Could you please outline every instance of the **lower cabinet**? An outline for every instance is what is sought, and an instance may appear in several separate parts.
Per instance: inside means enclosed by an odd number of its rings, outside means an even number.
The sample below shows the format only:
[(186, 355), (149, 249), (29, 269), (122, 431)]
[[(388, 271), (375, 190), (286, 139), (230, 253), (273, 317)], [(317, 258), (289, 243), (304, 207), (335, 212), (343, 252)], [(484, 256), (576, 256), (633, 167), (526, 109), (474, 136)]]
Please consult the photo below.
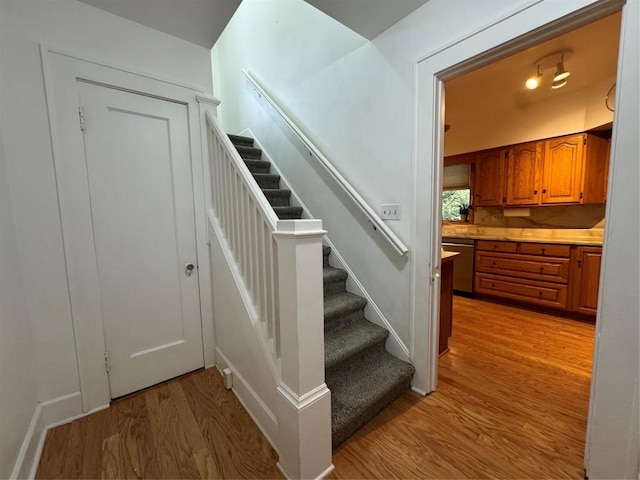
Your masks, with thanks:
[(522, 242), (488, 241), (481, 240), (476, 242), (475, 277), (475, 292), (546, 307), (592, 315), (596, 314), (601, 252), (601, 247), (582, 247), (566, 245)]
[(571, 310), (585, 314), (594, 315), (597, 313), (597, 305), (598, 299), (600, 270), (602, 255), (602, 249), (599, 247), (576, 247), (573, 253), (571, 277), (572, 281)]

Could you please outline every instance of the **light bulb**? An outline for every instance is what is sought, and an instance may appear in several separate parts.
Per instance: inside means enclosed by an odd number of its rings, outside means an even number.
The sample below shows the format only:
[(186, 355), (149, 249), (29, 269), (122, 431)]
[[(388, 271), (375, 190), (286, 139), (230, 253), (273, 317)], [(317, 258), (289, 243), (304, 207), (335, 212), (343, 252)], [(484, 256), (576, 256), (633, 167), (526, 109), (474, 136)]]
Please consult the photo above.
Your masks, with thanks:
[(539, 86), (540, 82), (540, 80), (538, 76), (534, 76), (536, 77), (530, 77), (525, 83), (526, 88), (530, 90), (534, 90), (535, 89)]

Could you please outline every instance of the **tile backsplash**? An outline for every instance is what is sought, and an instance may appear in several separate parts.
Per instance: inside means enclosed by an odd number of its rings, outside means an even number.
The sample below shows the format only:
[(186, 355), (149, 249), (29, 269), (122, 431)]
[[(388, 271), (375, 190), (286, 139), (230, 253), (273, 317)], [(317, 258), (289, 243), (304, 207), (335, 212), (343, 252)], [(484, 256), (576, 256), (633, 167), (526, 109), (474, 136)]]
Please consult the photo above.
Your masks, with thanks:
[(474, 224), (480, 226), (514, 228), (545, 228), (556, 229), (560, 228), (573, 229), (604, 229), (605, 205), (569, 205), (567, 206), (555, 206), (531, 207), (531, 216), (521, 217), (504, 217), (504, 208), (496, 207), (474, 207)]

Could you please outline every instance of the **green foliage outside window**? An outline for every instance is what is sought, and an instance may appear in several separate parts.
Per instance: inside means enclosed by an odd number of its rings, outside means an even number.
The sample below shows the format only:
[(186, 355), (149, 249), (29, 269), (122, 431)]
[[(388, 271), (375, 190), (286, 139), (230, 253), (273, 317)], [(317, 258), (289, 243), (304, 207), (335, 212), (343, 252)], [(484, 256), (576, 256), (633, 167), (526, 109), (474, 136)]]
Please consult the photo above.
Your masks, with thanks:
[(461, 221), (460, 211), (460, 207), (464, 205), (467, 206), (470, 204), (470, 189), (464, 189), (462, 190), (444, 190), (442, 196), (442, 214), (443, 220), (456, 221)]

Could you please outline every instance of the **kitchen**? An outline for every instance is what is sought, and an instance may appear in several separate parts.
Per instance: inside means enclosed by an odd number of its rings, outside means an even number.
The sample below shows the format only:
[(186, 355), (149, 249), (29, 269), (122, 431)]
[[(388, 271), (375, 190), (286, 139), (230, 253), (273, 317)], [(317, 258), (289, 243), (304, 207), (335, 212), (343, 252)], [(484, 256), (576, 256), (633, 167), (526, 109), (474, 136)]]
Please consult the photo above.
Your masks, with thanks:
[[(607, 194), (610, 140), (612, 135), (620, 14), (615, 14), (447, 82), (446, 86), (445, 147), (443, 176), (442, 281), (439, 376), (439, 391), (456, 398), (476, 418), (491, 419), (495, 424), (533, 425), (544, 442), (556, 441), (566, 448), (567, 425), (557, 429), (558, 418), (550, 422), (528, 416), (533, 411), (557, 412), (563, 420), (570, 417), (577, 435), (571, 435), (576, 463), (581, 461), (588, 404)], [(517, 397), (522, 404), (516, 407), (511, 401)], [(513, 431), (504, 434), (514, 441)]]

